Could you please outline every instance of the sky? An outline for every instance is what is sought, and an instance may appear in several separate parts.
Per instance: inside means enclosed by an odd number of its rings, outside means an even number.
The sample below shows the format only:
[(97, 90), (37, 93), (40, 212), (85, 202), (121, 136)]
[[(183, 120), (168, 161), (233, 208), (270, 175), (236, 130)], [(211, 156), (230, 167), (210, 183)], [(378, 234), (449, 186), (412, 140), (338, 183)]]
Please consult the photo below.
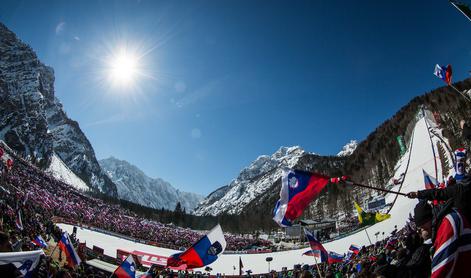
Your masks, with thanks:
[[(445, 0), (424, 1), (219, 1), (17, 1), (3, 0), (0, 6), (0, 21), (33, 48), (42, 62), (55, 68), (55, 92), (68, 116), (77, 121), (93, 146), (98, 160), (112, 156), (129, 161), (150, 176), (163, 178), (180, 190), (207, 194), (236, 178), (240, 171), (261, 155), (270, 155), (283, 146), (299, 145), (307, 151), (325, 155), (335, 155), (352, 139), (361, 140), (415, 97), (445, 84), (433, 75), (434, 64), (453, 64), (454, 80), (468, 79), (471, 68), (471, 22)], [(116, 77), (116, 61), (121, 61), (126, 57), (124, 64), (132, 68), (133, 77), (125, 76), (127, 83)]]

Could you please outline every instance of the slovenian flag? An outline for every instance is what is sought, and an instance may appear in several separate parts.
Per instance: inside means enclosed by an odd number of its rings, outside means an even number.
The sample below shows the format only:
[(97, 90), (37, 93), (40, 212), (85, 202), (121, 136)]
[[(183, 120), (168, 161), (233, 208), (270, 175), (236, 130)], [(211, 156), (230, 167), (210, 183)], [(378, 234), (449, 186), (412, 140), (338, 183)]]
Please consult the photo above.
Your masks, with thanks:
[[(41, 256), (45, 255), (43, 250), (34, 250), (36, 251), (14, 252), (0, 252), (0, 265), (13, 264), (16, 268), (22, 275), (17, 277), (32, 277), (32, 273), (36, 268), (40, 262)], [(0, 277), (12, 277), (13, 275), (8, 276), (4, 273), (0, 273)]]
[(174, 267), (178, 267), (184, 265), (188, 269), (197, 268), (205, 266), (210, 264), (217, 260), (219, 255), (222, 254), (226, 247), (226, 241), (224, 237), (223, 232), (219, 224), (192, 246), (184, 252), (175, 254), (171, 256), (167, 259), (167, 266)]
[(68, 262), (69, 266), (74, 267), (78, 266), (81, 262), (81, 260), (74, 248), (67, 232), (64, 232), (58, 244), (61, 251), (65, 253), (67, 262)]
[(48, 245), (45, 240), (40, 236), (42, 235), (37, 235), (39, 236), (36, 236), (32, 242), (35, 245), (42, 248), (47, 248), (48, 246)]
[(283, 170), (282, 185), (280, 194), (280, 198), (277, 203), (274, 210), (274, 221), (282, 227), (291, 226), (293, 221), (301, 215), (306, 207), (320, 194), (322, 190), (329, 182), (330, 178), (317, 174), (296, 170)]
[(331, 250), (328, 254), (328, 263), (330, 264), (335, 263), (339, 263), (343, 261), (344, 257), (344, 256), (339, 254), (332, 251)]
[(311, 251), (309, 254), (309, 251), (304, 253), (304, 255), (314, 256), (318, 256), (316, 254), (318, 251), (320, 256), (321, 262), (324, 262), (328, 260), (328, 254), (326, 250), (323, 246), (317, 239), (312, 232), (305, 228), (304, 232), (308, 241), (310, 245), (312, 253)]
[(133, 256), (132, 254), (128, 256), (114, 272), (112, 276), (114, 277), (121, 278), (135, 278), (136, 272), (136, 264), (134, 260)]
[(443, 66), (436, 64), (434, 72), (434, 76), (435, 75), (441, 79), (446, 83), (449, 85), (451, 84), (452, 80), (452, 70), (451, 65)]
[(351, 245), (349, 248), (349, 250), (353, 252), (354, 254), (358, 254), (360, 251), (360, 247), (356, 245), (352, 244)]

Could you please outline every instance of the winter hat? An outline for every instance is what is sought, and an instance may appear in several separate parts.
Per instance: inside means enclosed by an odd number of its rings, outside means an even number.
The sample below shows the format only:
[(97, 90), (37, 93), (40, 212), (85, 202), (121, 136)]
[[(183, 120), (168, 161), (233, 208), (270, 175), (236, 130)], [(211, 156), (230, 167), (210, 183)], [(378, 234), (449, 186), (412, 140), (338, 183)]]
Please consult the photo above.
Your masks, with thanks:
[(417, 227), (421, 226), (426, 223), (433, 218), (432, 211), (432, 210), (429, 204), (425, 201), (420, 201), (416, 206), (414, 209), (414, 219)]
[(456, 161), (466, 160), (464, 159), (466, 159), (467, 151), (465, 148), (459, 148), (455, 150), (455, 153), (454, 151)]

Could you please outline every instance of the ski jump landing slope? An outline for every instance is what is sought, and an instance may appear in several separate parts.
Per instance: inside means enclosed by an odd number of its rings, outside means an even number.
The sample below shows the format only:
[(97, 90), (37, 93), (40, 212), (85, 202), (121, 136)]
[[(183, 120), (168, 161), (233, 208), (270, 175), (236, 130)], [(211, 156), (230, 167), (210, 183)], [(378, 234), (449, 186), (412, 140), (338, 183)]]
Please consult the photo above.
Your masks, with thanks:
[[(397, 163), (394, 177), (398, 178), (405, 171), (410, 151), (410, 164), (402, 187), (400, 191), (406, 193), (424, 189), (424, 185), (422, 169), (435, 177), (434, 157), (432, 147), (425, 122), (425, 118), (421, 118), (416, 124), (413, 133), (413, 142), (407, 153)], [(225, 254), (209, 266), (213, 269), (210, 274), (223, 273), (229, 275), (238, 274), (239, 256), (244, 264), (244, 271), (251, 270), (253, 274), (268, 273), (267, 257), (274, 258), (270, 264), (270, 270), (282, 271), (282, 267), (292, 268), (296, 264), (314, 264), (314, 257), (302, 256), (307, 249), (294, 250), (261, 254), (243, 254), (239, 255)], [(88, 247), (95, 245), (103, 248), (106, 255), (115, 257), (117, 249), (131, 251), (135, 250), (167, 257), (179, 251), (146, 245), (88, 230), (78, 228), (77, 237), (81, 242), (85, 241)], [(367, 231), (372, 242), (376, 242), (375, 233), (380, 232), (388, 236), (396, 224), (399, 230), (405, 226), (409, 213), (413, 213), (413, 209), (418, 201), (399, 195), (390, 212), (392, 218), (367, 228)], [(325, 244), (325, 248), (329, 251), (333, 251), (341, 254), (346, 253), (351, 244), (361, 245), (369, 245), (369, 241), (365, 231), (361, 230), (356, 233), (348, 236)], [(65, 224), (58, 224), (61, 228), (71, 233), (73, 227)], [(396, 196), (389, 193), (386, 197), (386, 203), (392, 202)], [(437, 156), (438, 177), (442, 177), (440, 161)], [(399, 190), (399, 184), (391, 190)], [(438, 139), (432, 138), (434, 145)], [(377, 239), (382, 240), (382, 236)]]

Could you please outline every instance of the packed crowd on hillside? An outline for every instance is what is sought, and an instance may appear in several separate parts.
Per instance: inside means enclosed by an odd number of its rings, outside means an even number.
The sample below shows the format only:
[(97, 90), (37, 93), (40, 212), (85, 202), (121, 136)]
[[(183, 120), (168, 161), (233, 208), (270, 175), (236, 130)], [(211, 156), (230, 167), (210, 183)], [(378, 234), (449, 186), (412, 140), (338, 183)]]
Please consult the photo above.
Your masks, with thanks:
[[(4, 184), (10, 186), (9, 190), (23, 205), (22, 209), (28, 214), (38, 214), (43, 219), (49, 219), (53, 216), (61, 217), (69, 221), (110, 231), (141, 240), (153, 241), (162, 246), (177, 249), (188, 247), (203, 235), (192, 230), (147, 220), (115, 204), (109, 204), (99, 199), (87, 196), (79, 192), (70, 186), (61, 182), (38, 170), (18, 161), (4, 177)], [(271, 242), (263, 240), (251, 239), (230, 234), (225, 234), (229, 250), (243, 250), (252, 246), (262, 246), (269, 247)], [(7, 213), (14, 214), (14, 210), (11, 206)]]
[[(409, 219), (406, 226), (399, 231), (395, 230), (385, 239), (369, 246), (364, 246), (354, 252), (347, 254), (340, 261), (331, 263), (324, 262), (318, 265), (288, 266), (284, 271), (268, 273), (263, 277), (402, 277), (471, 277), (471, 269), (467, 264), (471, 259), (471, 227), (468, 221), (471, 217), (471, 180), (466, 171), (466, 150), (458, 149), (455, 153), (455, 175), (449, 179), (445, 188), (435, 188), (409, 193), (407, 197), (421, 199), (412, 213), (414, 217)], [(58, 242), (62, 232), (51, 220), (56, 216), (77, 223), (95, 227), (139, 239), (146, 239), (176, 247), (189, 247), (202, 236), (191, 230), (162, 224), (142, 218), (128, 210), (82, 194), (71, 187), (47, 175), (21, 160), (17, 160), (14, 165), (10, 162), (0, 168), (0, 252), (24, 251), (38, 249), (31, 241), (38, 235), (51, 242)], [(76, 268), (61, 266), (54, 258), (43, 256), (32, 277), (108, 277), (108, 273), (83, 264)], [(229, 250), (234, 250), (255, 244), (269, 246), (268, 242), (257, 241), (234, 236), (226, 235)], [(194, 277), (204, 275), (184, 272), (178, 272), (156, 267), (154, 277)], [(13, 265), (2, 264), (0, 270), (2, 277), (22, 277)], [(22, 215), (21, 228), (18, 227), (18, 212)], [(72, 237), (76, 247), (78, 242)], [(83, 252), (79, 255), (86, 257)]]

